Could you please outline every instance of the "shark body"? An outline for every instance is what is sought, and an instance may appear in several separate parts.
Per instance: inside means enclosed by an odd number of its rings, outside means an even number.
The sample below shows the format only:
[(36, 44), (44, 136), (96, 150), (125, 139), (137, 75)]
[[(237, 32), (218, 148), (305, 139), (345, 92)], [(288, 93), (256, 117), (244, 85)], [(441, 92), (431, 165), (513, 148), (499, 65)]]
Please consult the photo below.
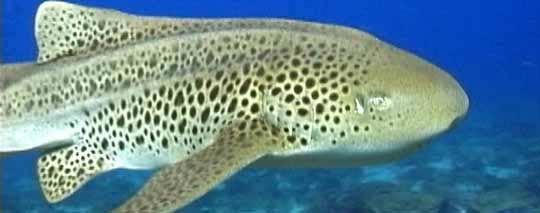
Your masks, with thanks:
[(96, 175), (117, 168), (140, 169), (160, 169), (136, 195), (116, 210), (120, 212), (144, 212), (171, 211), (186, 205), (237, 171), (249, 165), (265, 167), (343, 167), (385, 162), (401, 157), (418, 149), (426, 140), (446, 131), (467, 112), (468, 98), (455, 80), (437, 67), (411, 54), (385, 43), (366, 33), (346, 27), (288, 20), (248, 19), (183, 19), (140, 17), (109, 10), (90, 8), (59, 2), (45, 2), (39, 9), (36, 20), (36, 34), (40, 53), (36, 64), (0, 68), (4, 83), (0, 92), (0, 154), (40, 148), (48, 151), (38, 161), (38, 177), (45, 196), (51, 202), (58, 202), (71, 194)]

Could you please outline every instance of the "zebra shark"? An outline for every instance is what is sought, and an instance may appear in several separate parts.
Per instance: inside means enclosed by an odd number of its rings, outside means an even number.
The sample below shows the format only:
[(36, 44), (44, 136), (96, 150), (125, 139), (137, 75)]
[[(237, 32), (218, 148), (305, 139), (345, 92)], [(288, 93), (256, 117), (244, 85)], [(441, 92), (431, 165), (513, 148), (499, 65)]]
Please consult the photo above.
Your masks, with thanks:
[(121, 212), (146, 212), (171, 211), (183, 207), (246, 166), (267, 167), (347, 167), (389, 162), (414, 152), (432, 138), (445, 132), (465, 116), (468, 109), (468, 97), (457, 81), (438, 67), (412, 54), (384, 42), (365, 32), (347, 27), (300, 21), (276, 19), (185, 19), (135, 16), (116, 11), (86, 7), (62, 2), (46, 1), (38, 9), (35, 26), (39, 55), (35, 63), (0, 67), (0, 146), (0, 154), (37, 149), (46, 150), (37, 162), (37, 172), (42, 191), (49, 202), (59, 202), (73, 193), (96, 175), (118, 168), (135, 169), (159, 169), (137, 194), (114, 211)]

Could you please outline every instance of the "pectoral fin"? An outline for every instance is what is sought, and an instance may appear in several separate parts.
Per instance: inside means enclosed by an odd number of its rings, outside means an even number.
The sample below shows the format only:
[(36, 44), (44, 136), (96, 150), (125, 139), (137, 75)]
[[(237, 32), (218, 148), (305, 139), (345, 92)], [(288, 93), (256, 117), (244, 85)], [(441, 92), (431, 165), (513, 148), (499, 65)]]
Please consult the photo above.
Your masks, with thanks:
[(206, 193), (213, 187), (252, 162), (264, 155), (286, 149), (285, 141), (282, 133), (259, 120), (247, 122), (241, 122), (223, 130), (213, 144), (185, 160), (168, 167), (163, 168), (152, 177), (137, 194), (119, 208), (114, 211), (118, 212), (162, 212), (173, 211), (178, 208), (182, 207)]
[(37, 165), (37, 172), (41, 188), (47, 200), (52, 203), (58, 202), (69, 196), (94, 177), (109, 170), (114, 169), (114, 163), (96, 147), (92, 147), (81, 144), (77, 144), (45, 154), (39, 158)]

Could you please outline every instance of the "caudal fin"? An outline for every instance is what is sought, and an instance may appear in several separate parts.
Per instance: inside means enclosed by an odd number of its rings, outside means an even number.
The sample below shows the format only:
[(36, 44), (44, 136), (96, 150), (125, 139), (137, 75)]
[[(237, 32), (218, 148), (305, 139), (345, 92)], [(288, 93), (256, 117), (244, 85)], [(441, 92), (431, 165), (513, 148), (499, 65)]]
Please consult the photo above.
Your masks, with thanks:
[(103, 153), (96, 147), (83, 144), (78, 144), (46, 154), (39, 158), (37, 167), (39, 180), (43, 193), (49, 202), (54, 203), (60, 201), (69, 196), (91, 179), (97, 175), (113, 169), (113, 163), (108, 155)]

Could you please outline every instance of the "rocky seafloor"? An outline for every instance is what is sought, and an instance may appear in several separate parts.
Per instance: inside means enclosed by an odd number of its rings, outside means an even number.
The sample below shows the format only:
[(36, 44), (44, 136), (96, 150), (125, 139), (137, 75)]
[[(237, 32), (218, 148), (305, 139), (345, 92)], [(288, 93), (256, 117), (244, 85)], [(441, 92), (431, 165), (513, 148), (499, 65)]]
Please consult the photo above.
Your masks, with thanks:
[[(246, 169), (221, 184), (202, 198), (186, 207), (182, 212), (252, 212), (256, 213), (277, 212), (355, 212), (378, 213), (394, 212), (443, 213), (473, 212), (488, 213), (525, 213), (540, 212), (540, 124), (531, 119), (530, 114), (495, 119), (494, 115), (499, 115), (504, 108), (500, 109), (473, 113), (461, 126), (440, 138), (416, 154), (391, 164), (345, 169)], [(47, 204), (39, 190), (34, 172), (34, 163), (37, 153), (4, 159), (1, 177), (1, 212), (102, 212), (112, 208), (133, 194), (151, 173), (126, 170), (116, 171), (98, 177), (68, 199), (57, 204)], [(538, 109), (536, 105), (528, 105), (531, 109), (521, 109), (521, 111)]]

